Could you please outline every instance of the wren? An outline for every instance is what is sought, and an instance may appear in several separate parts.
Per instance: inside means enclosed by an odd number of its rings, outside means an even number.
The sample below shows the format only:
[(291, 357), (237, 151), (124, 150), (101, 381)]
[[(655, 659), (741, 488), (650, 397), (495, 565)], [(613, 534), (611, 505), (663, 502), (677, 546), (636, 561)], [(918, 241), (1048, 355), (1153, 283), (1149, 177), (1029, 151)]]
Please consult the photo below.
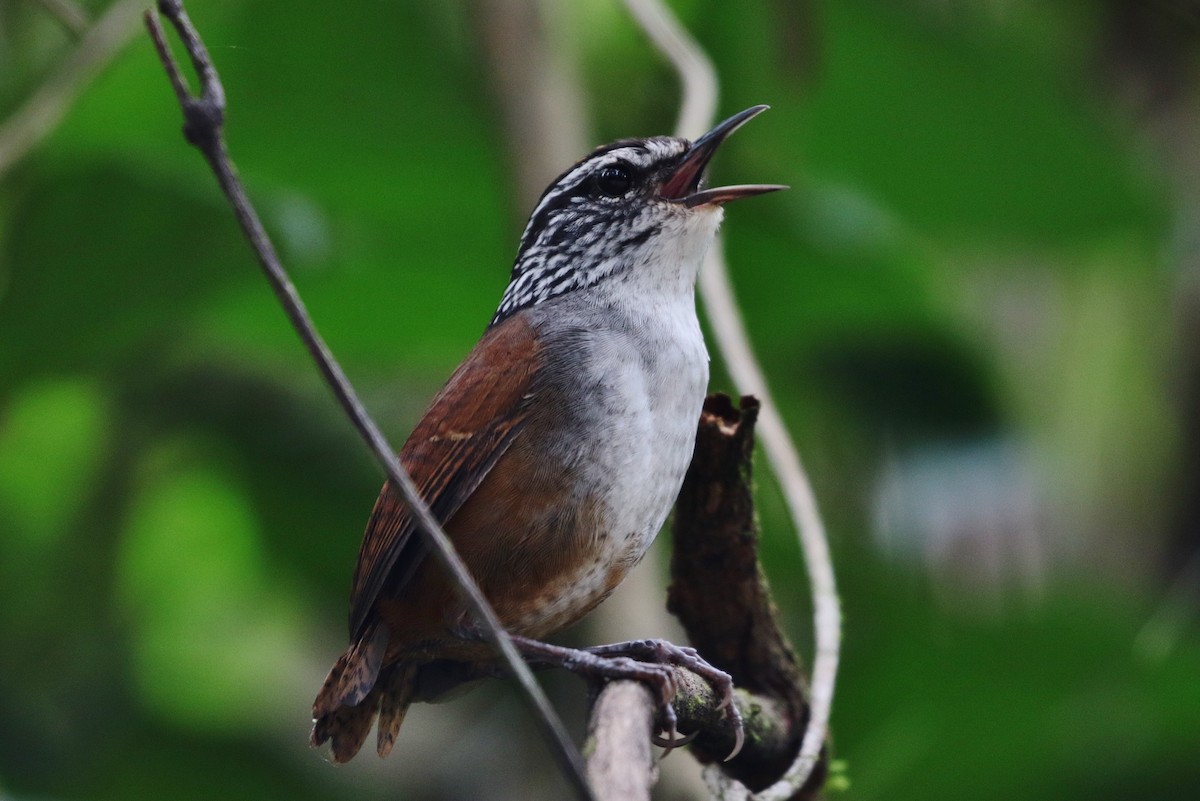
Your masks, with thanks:
[[(579, 652), (539, 643), (595, 609), (642, 558), (669, 514), (689, 464), (709, 374), (708, 357), (695, 309), (695, 282), (729, 201), (785, 188), (774, 184), (700, 188), (705, 169), (722, 140), (767, 106), (755, 106), (729, 118), (694, 142), (672, 137), (621, 140), (597, 149), (564, 173), (545, 190), (525, 227), (507, 288), (484, 335), (433, 400), (398, 456), (523, 654), (532, 660), (662, 682), (662, 672), (635, 669), (628, 657), (660, 659), (698, 669), (729, 698), (729, 679), (691, 651), (652, 641)], [(495, 672), (497, 662), (448, 576), (432, 558), (397, 490), (385, 484), (368, 523), (354, 573), (349, 616), (350, 645), (332, 669), (313, 705), (312, 743), (331, 741), (333, 760), (343, 763), (357, 754), (378, 714), (378, 752), (389, 753), (409, 704), (436, 698), (466, 681)]]

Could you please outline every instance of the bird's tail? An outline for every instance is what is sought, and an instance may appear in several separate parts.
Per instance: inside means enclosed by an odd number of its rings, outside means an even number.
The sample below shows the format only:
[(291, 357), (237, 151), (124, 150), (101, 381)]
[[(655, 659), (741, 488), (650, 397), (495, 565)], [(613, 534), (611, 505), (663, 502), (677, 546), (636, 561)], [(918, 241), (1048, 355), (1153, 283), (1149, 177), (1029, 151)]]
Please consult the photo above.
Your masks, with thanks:
[(340, 656), (327, 677), (313, 704), (312, 745), (319, 747), (330, 741), (333, 762), (347, 763), (360, 749), (378, 712), (379, 719), (377, 748), (380, 756), (386, 756), (394, 743), (400, 726), (413, 699), (415, 686), (415, 670), (413, 665), (404, 662), (382, 667), (388, 639), (386, 626), (377, 623), (363, 632), (362, 636)]

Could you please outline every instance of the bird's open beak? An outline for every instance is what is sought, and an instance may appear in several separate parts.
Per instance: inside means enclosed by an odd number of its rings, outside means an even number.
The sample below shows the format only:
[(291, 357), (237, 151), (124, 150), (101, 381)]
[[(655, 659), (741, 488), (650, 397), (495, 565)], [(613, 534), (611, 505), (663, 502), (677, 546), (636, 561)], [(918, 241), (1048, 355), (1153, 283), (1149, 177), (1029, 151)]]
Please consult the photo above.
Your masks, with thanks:
[(699, 186), (706, 166), (722, 142), (732, 133), (752, 118), (770, 107), (759, 104), (736, 114), (720, 123), (693, 143), (673, 172), (664, 182), (659, 194), (660, 198), (680, 202), (690, 208), (702, 205), (720, 205), (733, 200), (788, 188), (782, 185), (734, 185), (700, 190)]

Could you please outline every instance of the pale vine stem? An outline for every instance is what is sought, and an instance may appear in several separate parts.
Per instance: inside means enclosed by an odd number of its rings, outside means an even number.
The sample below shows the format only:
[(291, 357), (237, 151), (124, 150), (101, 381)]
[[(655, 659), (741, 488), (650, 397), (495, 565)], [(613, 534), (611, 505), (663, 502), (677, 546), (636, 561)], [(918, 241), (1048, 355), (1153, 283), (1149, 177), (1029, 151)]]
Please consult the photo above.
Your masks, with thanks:
[[(795, 525), (806, 564), (813, 599), (815, 643), (811, 680), (810, 716), (797, 758), (779, 782), (753, 796), (758, 801), (784, 801), (802, 788), (818, 762), (827, 734), (840, 656), (842, 616), (828, 541), (812, 488), (787, 428), (769, 391), (765, 376), (755, 355), (733, 293), (719, 238), (711, 249), (700, 277), (700, 293), (720, 354), (740, 393), (757, 395), (762, 404), (757, 431)], [(717, 110), (718, 80), (712, 62), (660, 0), (625, 0), (626, 6), (659, 51), (669, 60), (679, 75), (683, 94), (676, 135), (693, 137), (708, 128)]]
[(241, 183), (224, 143), (225, 93), (214, 64), (180, 0), (158, 0), (158, 11), (171, 22), (183, 43), (200, 82), (200, 93), (193, 96), (171, 53), (157, 15), (152, 9), (145, 12), (144, 20), (184, 114), (184, 136), (204, 155), (226, 196), (274, 292), (340, 405), (402, 496), (437, 559), (452, 576), (482, 630), (524, 692), (555, 757), (577, 795), (586, 801), (594, 798), (586, 779), (582, 757), (511, 639), (412, 480), (363, 404), (313, 323)]

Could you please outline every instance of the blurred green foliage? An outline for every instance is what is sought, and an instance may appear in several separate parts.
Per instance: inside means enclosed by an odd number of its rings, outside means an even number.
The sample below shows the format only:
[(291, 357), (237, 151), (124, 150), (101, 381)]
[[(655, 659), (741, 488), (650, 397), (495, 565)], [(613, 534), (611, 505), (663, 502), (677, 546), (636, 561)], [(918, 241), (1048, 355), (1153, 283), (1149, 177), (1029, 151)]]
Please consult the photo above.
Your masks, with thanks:
[[(1200, 648), (1193, 594), (1171, 589), (1166, 555), (1174, 514), (1197, 477), (1178, 473), (1187, 413), (1173, 395), (1192, 355), (1177, 337), (1190, 228), (1171, 152), (1113, 88), (1111, 46), (1123, 4), (1093, 1), (967, 3), (867, 0), (751, 4), (682, 0), (674, 5), (721, 71), (724, 112), (767, 101), (775, 108), (722, 149), (717, 179), (783, 181), (793, 190), (730, 209), (726, 245), (749, 325), (816, 484), (833, 536), (848, 625), (832, 738), (853, 798), (1185, 798), (1200, 793)], [(425, 798), (562, 796), (537, 738), (512, 738), (516, 709), (501, 686), (464, 700), (463, 732), (437, 729), (440, 711), (408, 723), (391, 760), (330, 771), (305, 747), (308, 703), (340, 644), (352, 558), (380, 477), (326, 392), (257, 271), (204, 165), (179, 137), (179, 113), (148, 40), (140, 35), (86, 91), (51, 136), (0, 180), (0, 798)], [(213, 0), (191, 8), (226, 83), (231, 152), (319, 326), (388, 432), (398, 441), (481, 330), (503, 288), (524, 211), (514, 199), (494, 91), (471, 1), (325, 4)], [(563, 45), (579, 63), (596, 140), (669, 131), (678, 102), (675, 81), (615, 2), (590, 0), (559, 9)], [(9, 117), (75, 46), (39, 2), (0, 1), (0, 121)], [(764, 558), (799, 644), (808, 643), (806, 589), (778, 497), (763, 479)], [(1175, 102), (1195, 119), (1195, 91)], [(712, 388), (730, 389), (718, 364)]]

